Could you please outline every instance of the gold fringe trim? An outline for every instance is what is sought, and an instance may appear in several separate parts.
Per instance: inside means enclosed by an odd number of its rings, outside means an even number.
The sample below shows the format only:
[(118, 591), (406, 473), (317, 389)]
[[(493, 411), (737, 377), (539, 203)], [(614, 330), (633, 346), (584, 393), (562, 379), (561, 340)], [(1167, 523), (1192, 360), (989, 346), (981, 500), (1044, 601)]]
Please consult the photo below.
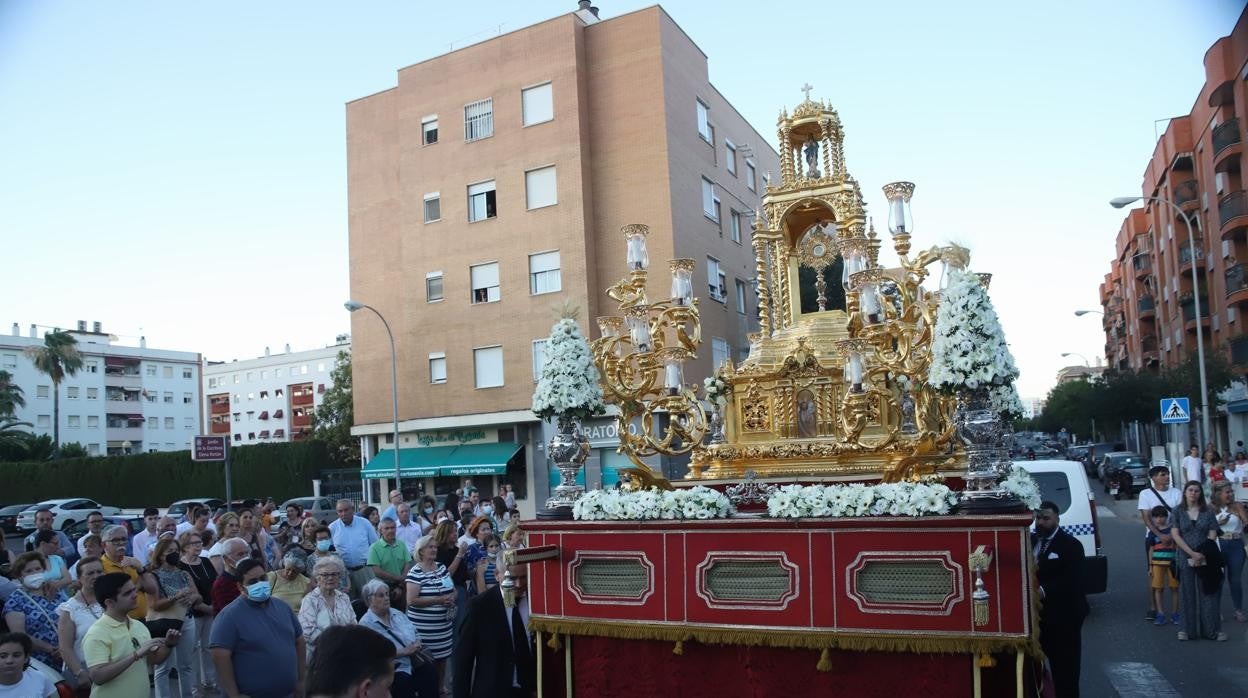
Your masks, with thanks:
[(677, 640), (673, 648), (672, 653), (675, 655), (683, 655), (684, 651), (683, 640)]
[(547, 647), (553, 650), (558, 651), (562, 649), (562, 645), (557, 632), (551, 632), (550, 637), (546, 644)]
[(977, 666), (984, 668), (989, 668), (997, 666), (997, 661), (995, 657), (989, 654), (979, 654), (976, 659)]
[(820, 658), (816, 666), (816, 669), (821, 672), (830, 672), (834, 668), (830, 659), (830, 651), (826, 648), (821, 651)]
[(920, 653), (977, 654), (1020, 650), (1032, 656), (1040, 656), (1039, 642), (1034, 638), (1000, 637), (940, 637), (913, 635), (892, 635), (846, 632), (821, 632), (805, 630), (751, 630), (628, 622), (532, 617), (529, 628), (553, 635), (550, 643), (557, 642), (555, 634), (605, 637), (629, 640), (659, 640), (673, 642), (695, 641), (705, 644), (720, 644), (828, 650), (874, 651)]

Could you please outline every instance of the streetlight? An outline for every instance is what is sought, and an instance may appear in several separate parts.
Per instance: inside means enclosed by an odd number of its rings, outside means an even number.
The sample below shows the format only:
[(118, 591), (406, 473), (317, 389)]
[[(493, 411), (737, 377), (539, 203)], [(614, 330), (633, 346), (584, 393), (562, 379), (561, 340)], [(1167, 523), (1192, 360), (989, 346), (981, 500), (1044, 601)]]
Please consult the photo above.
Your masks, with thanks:
[(1093, 313), (1098, 314), (1104, 314), (1102, 311), (1096, 310), (1081, 309), (1073, 312), (1076, 317), (1081, 317), (1085, 315)]
[(1197, 349), (1200, 389), (1200, 404), (1202, 419), (1202, 439), (1197, 440), (1207, 444), (1211, 438), (1210, 419), (1206, 404), (1207, 388), (1201, 306), (1199, 296), (1200, 286), (1197, 272), (1195, 239), (1191, 218), (1178, 206), (1170, 201), (1161, 198), (1149, 196), (1145, 197), (1137, 196), (1133, 197), (1118, 197), (1110, 200), (1110, 206), (1120, 209), (1135, 202), (1143, 200), (1161, 204), (1171, 209), (1181, 217), (1187, 228), (1189, 244), (1189, 252), (1192, 258), (1191, 277), (1192, 275), (1194, 309), (1196, 321)]
[(389, 338), (391, 354), (393, 429), (394, 455), (395, 485), (394, 489), (401, 491), (401, 485), (399, 451), (398, 401), (397, 384), (397, 356), (395, 348), (394, 336), (388, 323), (382, 314), (373, 307), (354, 300), (349, 300), (344, 303), (345, 309), (353, 313), (362, 309), (370, 310), (381, 320)]
[(1083, 361), (1086, 367), (1090, 367), (1090, 364), (1085, 356), (1079, 353), (1071, 352), (1063, 352), (1061, 355), (1063, 358), (1071, 356), (1076, 356), (1080, 357)]

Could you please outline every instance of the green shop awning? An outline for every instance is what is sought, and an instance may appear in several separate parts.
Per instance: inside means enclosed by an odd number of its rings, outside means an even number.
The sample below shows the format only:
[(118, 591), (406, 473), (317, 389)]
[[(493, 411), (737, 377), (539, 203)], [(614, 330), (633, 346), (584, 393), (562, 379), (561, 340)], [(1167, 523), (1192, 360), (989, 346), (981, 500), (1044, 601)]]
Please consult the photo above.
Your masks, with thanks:
[(520, 450), (521, 446), (514, 442), (498, 442), (494, 443), (462, 445), (454, 449), (441, 468), (441, 474), (445, 476), (488, 475), (498, 475), (505, 474), (508, 461)]
[[(437, 476), (450, 455), (456, 450), (457, 446), (438, 446), (422, 448), (407, 448), (399, 449), (399, 458), (400, 476), (405, 477), (428, 477)], [(394, 450), (381, 450), (363, 469), (362, 476), (366, 479), (394, 478)]]

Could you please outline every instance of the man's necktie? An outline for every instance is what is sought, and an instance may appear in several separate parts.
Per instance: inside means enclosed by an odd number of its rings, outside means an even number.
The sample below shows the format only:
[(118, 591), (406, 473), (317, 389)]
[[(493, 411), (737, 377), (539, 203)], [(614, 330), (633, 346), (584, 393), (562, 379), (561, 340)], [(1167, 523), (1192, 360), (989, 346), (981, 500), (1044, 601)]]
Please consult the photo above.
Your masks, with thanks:
[(1041, 539), (1037, 550), (1036, 557), (1037, 562), (1043, 560), (1053, 536), (1049, 536)]
[(516, 670), (518, 682), (522, 688), (529, 689), (536, 688), (535, 668), (533, 662), (533, 655), (518, 604), (511, 608), (511, 627)]

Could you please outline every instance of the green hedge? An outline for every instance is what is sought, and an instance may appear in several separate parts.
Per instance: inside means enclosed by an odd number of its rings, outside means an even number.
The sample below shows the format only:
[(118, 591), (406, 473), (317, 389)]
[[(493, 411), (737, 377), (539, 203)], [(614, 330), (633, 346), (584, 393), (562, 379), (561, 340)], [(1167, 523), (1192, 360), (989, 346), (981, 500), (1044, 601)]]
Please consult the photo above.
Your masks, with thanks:
[[(193, 462), (189, 450), (106, 457), (77, 458), (44, 462), (0, 463), (0, 504), (30, 502), (66, 497), (88, 497), (108, 505), (123, 507), (165, 506), (176, 500), (195, 497), (225, 497), (223, 462)], [(312, 482), (323, 470), (341, 467), (328, 453), (322, 441), (308, 441), (234, 447), (231, 452), (233, 495), (236, 499), (271, 496), (279, 502), (286, 498), (312, 495)]]

